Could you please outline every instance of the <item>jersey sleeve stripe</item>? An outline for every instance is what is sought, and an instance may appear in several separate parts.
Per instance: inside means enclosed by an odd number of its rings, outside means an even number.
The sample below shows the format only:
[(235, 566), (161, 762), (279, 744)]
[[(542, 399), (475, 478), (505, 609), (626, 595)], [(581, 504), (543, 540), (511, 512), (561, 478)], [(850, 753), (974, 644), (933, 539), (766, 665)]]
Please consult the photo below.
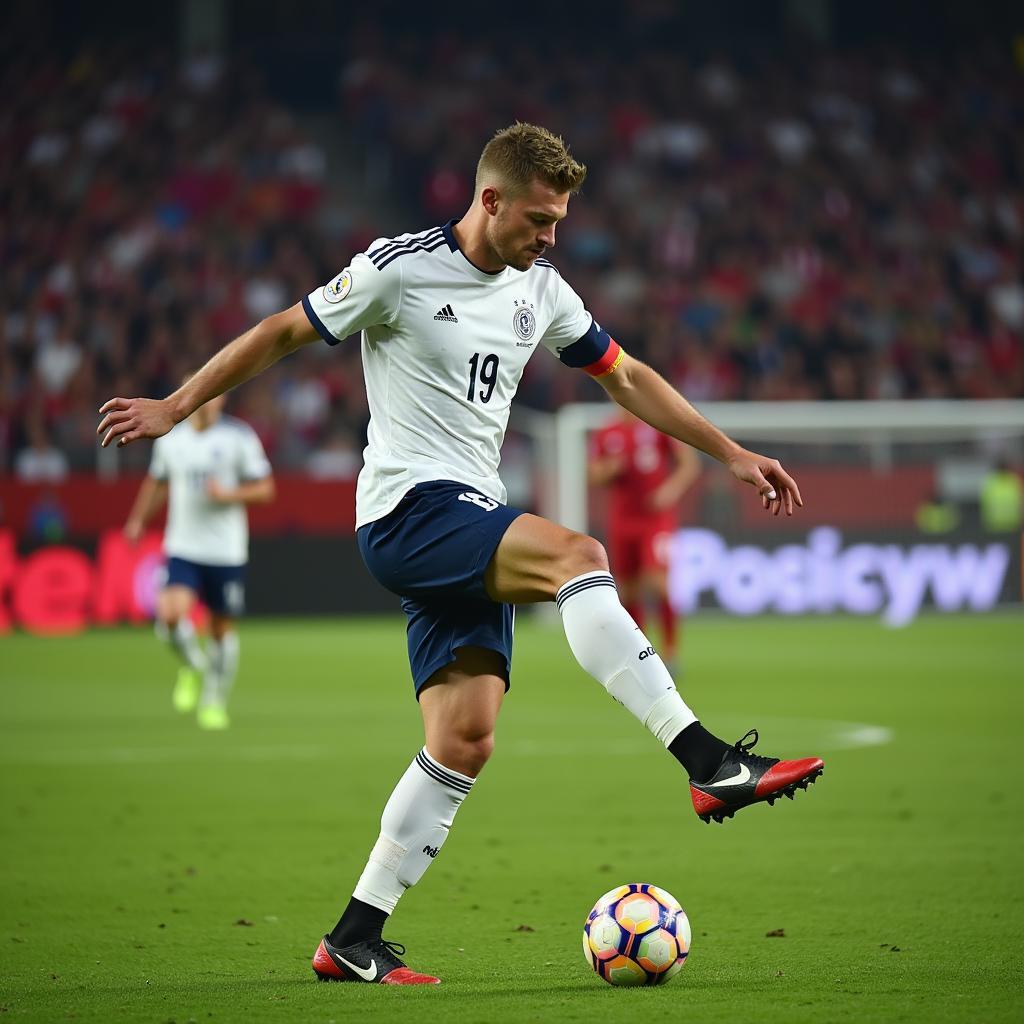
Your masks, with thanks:
[(390, 238), (382, 239), (376, 251), (379, 251), (390, 246), (416, 241), (439, 232), (443, 231), (442, 226), (436, 226), (417, 232), (408, 233)]
[(420, 239), (410, 239), (381, 248), (368, 255), (371, 261), (376, 265), (396, 251), (404, 249), (410, 249), (425, 245), (429, 245), (436, 241), (442, 241), (444, 236), (436, 235), (428, 238)]
[(584, 367), (584, 372), (596, 378), (607, 376), (616, 370), (623, 360), (624, 352), (615, 340), (610, 338), (610, 344), (605, 354), (598, 360)]
[(394, 239), (387, 242), (375, 249), (367, 252), (368, 257), (374, 262), (383, 257), (396, 248), (430, 242), (443, 237), (440, 227), (421, 234), (402, 239)]
[(411, 254), (418, 251), (431, 252), (447, 244), (443, 237), (436, 241), (426, 244), (420, 244), (399, 249), (391, 252), (386, 257), (376, 264), (378, 270), (382, 270), (395, 260), (402, 256)]
[(311, 324), (323, 340), (330, 345), (337, 345), (342, 340), (335, 337), (322, 321), (313, 309), (309, 301), (308, 295), (302, 298), (302, 306)]
[(378, 267), (397, 253), (436, 246), (444, 242), (443, 236), (439, 234), (426, 239), (406, 241), (399, 245), (390, 247), (385, 251), (377, 252), (371, 259)]

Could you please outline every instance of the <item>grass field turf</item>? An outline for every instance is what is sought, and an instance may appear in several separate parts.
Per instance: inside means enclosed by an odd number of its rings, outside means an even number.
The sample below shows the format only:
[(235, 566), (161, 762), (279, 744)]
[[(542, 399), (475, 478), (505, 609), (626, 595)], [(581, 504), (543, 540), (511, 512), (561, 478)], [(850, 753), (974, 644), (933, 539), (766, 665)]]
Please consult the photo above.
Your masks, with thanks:
[[(449, 842), (423, 881), (404, 898), (386, 934), (409, 945), (409, 963), (444, 977), (437, 990), (318, 984), (308, 959), (346, 900), (376, 834), (382, 804), (421, 742), (399, 620), (251, 621), (243, 626), (243, 664), (229, 733), (204, 734), (169, 707), (173, 661), (147, 630), (100, 631), (57, 641), (14, 635), (0, 639), (0, 839), (4, 874), (0, 896), (0, 1019), (14, 1021), (460, 1021), (830, 1021), (1019, 1021), (1023, 921), (1020, 845), (1024, 830), (1018, 753), (1024, 677), (1020, 613), (986, 618), (928, 617), (899, 632), (863, 620), (695, 619), (688, 628), (684, 693), (710, 727), (735, 740), (751, 725), (761, 728), (760, 753), (825, 756), (825, 778), (793, 802), (750, 808), (723, 826), (701, 824), (692, 813), (683, 775), (635, 721), (574, 665), (559, 628), (520, 621), (511, 693), (501, 716), (496, 755), (462, 810)], [(590, 972), (580, 953), (581, 924), (594, 899), (617, 883), (644, 880), (664, 886), (680, 898), (694, 925), (692, 955), (679, 979), (655, 989), (611, 989)]]

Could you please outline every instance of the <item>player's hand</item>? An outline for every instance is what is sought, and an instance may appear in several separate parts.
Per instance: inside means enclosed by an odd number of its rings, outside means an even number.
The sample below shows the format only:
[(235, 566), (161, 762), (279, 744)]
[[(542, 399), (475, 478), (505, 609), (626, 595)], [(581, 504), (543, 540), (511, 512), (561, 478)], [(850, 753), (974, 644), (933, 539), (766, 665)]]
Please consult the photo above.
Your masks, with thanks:
[(610, 454), (596, 457), (592, 460), (589, 467), (590, 482), (600, 486), (606, 485), (621, 476), (626, 467), (626, 459), (620, 455)]
[(142, 523), (134, 520), (128, 520), (123, 527), (123, 534), (128, 541), (133, 544), (137, 544), (143, 535), (144, 528)]
[(220, 482), (215, 479), (209, 479), (207, 483), (207, 494), (209, 498), (215, 502), (223, 504), (229, 504), (237, 500), (235, 496), (234, 491), (224, 487)]
[(784, 509), (788, 517), (793, 514), (794, 506), (802, 507), (803, 503), (796, 481), (783, 470), (779, 461), (745, 450), (729, 461), (728, 466), (731, 472), (740, 480), (755, 486), (761, 496), (763, 508), (776, 516)]
[(677, 505), (682, 496), (682, 490), (675, 481), (669, 480), (661, 484), (653, 493), (650, 500), (652, 509), (659, 511), (663, 511)]
[(127, 399), (117, 397), (107, 401), (98, 411), (104, 416), (97, 429), (97, 434), (102, 435), (101, 446), (106, 447), (116, 440), (118, 446), (124, 446), (142, 438), (157, 438), (167, 433), (175, 424), (167, 401), (141, 398)]

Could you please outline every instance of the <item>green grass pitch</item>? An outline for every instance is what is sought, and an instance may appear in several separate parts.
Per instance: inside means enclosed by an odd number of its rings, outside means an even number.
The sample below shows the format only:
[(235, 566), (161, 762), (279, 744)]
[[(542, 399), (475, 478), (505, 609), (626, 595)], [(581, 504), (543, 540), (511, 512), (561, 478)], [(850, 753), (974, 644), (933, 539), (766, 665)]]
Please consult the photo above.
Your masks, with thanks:
[[(750, 808), (722, 826), (702, 824), (693, 813), (682, 772), (633, 719), (577, 668), (556, 625), (520, 621), (512, 687), (499, 724), (497, 749), (434, 866), (401, 903), (386, 934), (407, 944), (411, 966), (438, 972), (445, 983), (430, 990), (316, 983), (308, 962), (321, 934), (332, 926), (373, 843), (383, 803), (422, 740), (407, 675), (401, 620), (247, 621), (230, 732), (206, 735), (169, 707), (174, 663), (147, 629), (100, 631), (58, 641), (15, 635), (0, 638), (0, 1021), (151, 1022), (535, 1021), (984, 1022), (1020, 1020), (1024, 888), (1020, 870), (1024, 819), (1019, 754), (1024, 693), (1023, 629), (1019, 612), (988, 617), (927, 617), (898, 632), (868, 621), (695, 618), (687, 627), (683, 693), (709, 726), (732, 740), (757, 725), (763, 753), (825, 756), (825, 777), (793, 802)], [(625, 881), (653, 881), (677, 895), (691, 917), (694, 938), (690, 960), (677, 980), (659, 989), (611, 989), (585, 966), (579, 942), (584, 917), (599, 894)]]

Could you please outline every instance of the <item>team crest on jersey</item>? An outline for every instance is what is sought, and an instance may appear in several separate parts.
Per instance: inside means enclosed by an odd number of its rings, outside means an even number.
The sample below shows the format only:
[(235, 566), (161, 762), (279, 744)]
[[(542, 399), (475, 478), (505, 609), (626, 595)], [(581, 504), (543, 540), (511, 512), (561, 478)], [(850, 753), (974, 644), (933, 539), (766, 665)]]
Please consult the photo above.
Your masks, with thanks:
[(346, 268), (331, 282), (324, 286), (323, 291), (323, 296), (326, 301), (332, 303), (337, 303), (344, 299), (351, 289), (352, 285), (352, 275), (350, 270)]
[(516, 302), (516, 308), (513, 319), (513, 326), (516, 333), (522, 340), (527, 341), (534, 335), (536, 328), (536, 322), (531, 303), (529, 305), (524, 298), (523, 303)]

